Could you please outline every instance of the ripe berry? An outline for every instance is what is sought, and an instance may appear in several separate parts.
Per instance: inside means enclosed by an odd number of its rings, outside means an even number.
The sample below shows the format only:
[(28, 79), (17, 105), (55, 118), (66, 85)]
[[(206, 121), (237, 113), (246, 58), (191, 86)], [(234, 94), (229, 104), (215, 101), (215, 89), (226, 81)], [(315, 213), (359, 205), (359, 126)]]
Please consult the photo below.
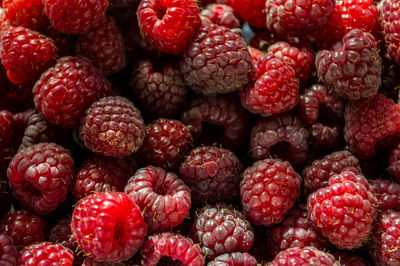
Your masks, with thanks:
[(388, 180), (378, 179), (370, 181), (370, 182), (373, 193), (376, 198), (376, 208), (382, 211), (389, 210), (395, 210), (400, 211), (400, 184), (396, 183), (393, 183)]
[(0, 264), (6, 266), (11, 266), (16, 265), (17, 257), (17, 250), (13, 243), (13, 240), (8, 235), (3, 233), (4, 234), (0, 234)]
[(18, 254), (18, 260), (17, 265), (55, 265), (72, 266), (74, 259), (74, 254), (70, 249), (59, 244), (53, 244), (45, 242), (39, 243), (24, 247)]
[(388, 52), (391, 58), (398, 64), (400, 64), (400, 43), (398, 37), (397, 37), (400, 32), (399, 23), (399, 8), (400, 2), (398, 1), (385, 0), (381, 2), (380, 11), (380, 22)]
[(254, 266), (258, 265), (256, 260), (253, 256), (246, 252), (233, 252), (231, 253), (227, 253), (220, 255), (213, 260), (208, 263), (207, 266)]
[(200, 12), (200, 16), (202, 20), (202, 26), (208, 26), (213, 23), (220, 26), (224, 26), (231, 29), (235, 33), (241, 34), (241, 24), (239, 20), (235, 15), (233, 11), (232, 7), (224, 4), (209, 4)]
[(262, 0), (226, 0), (226, 4), (232, 7), (235, 13), (238, 14), (241, 19), (247, 21), (252, 27), (259, 28), (265, 28), (266, 22), (265, 9), (266, 1)]
[(3, 0), (2, 8), (4, 8), (5, 16), (8, 20), (11, 25), (25, 27), (33, 30), (42, 31), (49, 23), (48, 19), (44, 13), (44, 7), (41, 0)]
[(302, 248), (296, 247), (287, 249), (279, 253), (271, 263), (270, 265), (273, 266), (299, 265), (312, 265), (335, 266), (340, 266), (341, 264), (335, 259), (333, 255), (324, 252), (314, 247), (311, 246)]

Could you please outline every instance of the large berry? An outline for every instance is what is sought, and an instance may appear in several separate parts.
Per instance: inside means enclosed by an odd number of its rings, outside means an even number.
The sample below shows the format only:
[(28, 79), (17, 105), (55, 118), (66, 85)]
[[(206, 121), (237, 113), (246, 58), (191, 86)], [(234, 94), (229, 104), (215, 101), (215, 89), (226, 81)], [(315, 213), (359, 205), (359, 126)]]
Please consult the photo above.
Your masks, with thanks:
[(18, 265), (53, 265), (72, 266), (74, 261), (74, 254), (70, 249), (59, 244), (54, 244), (43, 242), (42, 243), (30, 245), (25, 247), (19, 252), (18, 257)]
[(6, 266), (11, 266), (16, 265), (17, 257), (17, 250), (15, 246), (14, 245), (12, 238), (11, 238), (6, 234), (2, 233), (1, 235), (0, 233), (0, 264)]
[(228, 0), (225, 2), (233, 8), (234, 12), (238, 14), (240, 18), (248, 22), (252, 27), (261, 28), (265, 28), (266, 20), (265, 12), (265, 8), (266, 0)]
[(2, 7), (4, 8), (5, 16), (9, 21), (9, 23), (15, 26), (22, 26), (33, 30), (42, 31), (49, 23), (48, 19), (44, 13), (44, 7), (41, 0), (3, 0)]
[(388, 180), (381, 179), (371, 180), (370, 182), (373, 193), (376, 198), (376, 208), (382, 211), (389, 210), (395, 210), (400, 211), (400, 184), (391, 182)]
[(340, 266), (341, 264), (335, 259), (333, 255), (322, 251), (314, 247), (311, 246), (302, 248), (296, 247), (290, 248), (279, 253), (271, 263), (270, 266), (284, 266), (291, 265), (295, 266), (300, 265), (310, 265), (333, 266)]
[(213, 260), (208, 263), (207, 266), (254, 266), (258, 265), (256, 260), (253, 256), (246, 252), (233, 252), (231, 253), (227, 253), (220, 255)]

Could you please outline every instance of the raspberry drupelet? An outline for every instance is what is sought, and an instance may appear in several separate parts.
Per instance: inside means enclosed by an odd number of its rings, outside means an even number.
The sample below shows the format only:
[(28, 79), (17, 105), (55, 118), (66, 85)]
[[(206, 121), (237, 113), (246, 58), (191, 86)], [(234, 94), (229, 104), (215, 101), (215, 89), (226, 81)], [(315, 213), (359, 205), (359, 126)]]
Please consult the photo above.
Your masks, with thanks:
[(258, 265), (256, 260), (253, 256), (246, 252), (233, 252), (231, 253), (227, 253), (220, 255), (213, 260), (208, 263), (207, 266), (254, 266)]
[(308, 246), (303, 248), (295, 247), (287, 249), (279, 253), (275, 258), (270, 264), (270, 266), (276, 266), (297, 265), (310, 265), (333, 266), (340, 266), (341, 264), (335, 259), (333, 255), (322, 251), (312, 246)]
[(74, 261), (74, 255), (72, 251), (68, 248), (60, 244), (53, 244), (45, 242), (40, 243), (31, 245), (25, 247), (19, 252), (17, 265), (53, 265), (72, 266)]
[(11, 266), (16, 265), (17, 259), (17, 250), (15, 246), (11, 237), (4, 233), (3, 233), (1, 234), (0, 235), (0, 264), (6, 266)]
[(44, 7), (41, 0), (4, 0), (2, 6), (4, 8), (5, 16), (9, 21), (10, 24), (16, 26), (20, 26), (28, 28), (32, 30), (36, 30), (41, 32), (50, 23), (48, 19), (44, 13)]

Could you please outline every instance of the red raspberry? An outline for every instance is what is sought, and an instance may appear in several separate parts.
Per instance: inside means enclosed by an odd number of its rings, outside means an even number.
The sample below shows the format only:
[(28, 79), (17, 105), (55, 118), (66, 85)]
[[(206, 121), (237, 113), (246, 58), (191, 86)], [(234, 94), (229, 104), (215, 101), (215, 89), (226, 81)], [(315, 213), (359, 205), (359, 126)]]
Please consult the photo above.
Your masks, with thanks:
[(340, 266), (341, 264), (337, 261), (335, 259), (331, 254), (321, 251), (314, 247), (310, 246), (302, 248), (295, 247), (287, 249), (279, 253), (271, 263), (270, 265), (273, 266), (299, 265), (311, 265), (332, 266)]
[(339, 261), (341, 266), (371, 266), (370, 262), (368, 260), (358, 256), (354, 254), (353, 253), (340, 251), (341, 252), (335, 252), (331, 254), (337, 259), (335, 260)]
[(301, 121), (288, 113), (285, 113), (273, 116), (259, 120), (251, 131), (249, 148), (252, 157), (257, 160), (268, 158), (272, 155), (276, 155), (280, 158), (287, 160), (295, 165), (299, 165), (305, 162), (307, 156), (308, 146), (308, 132)]
[(21, 204), (39, 214), (46, 214), (56, 209), (60, 202), (64, 201), (67, 196), (68, 188), (74, 175), (74, 162), (69, 151), (59, 145), (52, 143), (40, 143), (21, 150), (13, 158), (8, 168), (7, 173), (9, 179), (10, 187), (13, 191), (14, 196)]
[(167, 172), (161, 168), (152, 166), (140, 169), (129, 179), (124, 191), (133, 199), (143, 213), (148, 228), (148, 232), (165, 231), (182, 223), (191, 206), (191, 197), (189, 188), (172, 172)]
[(191, 43), (201, 25), (201, 22), (199, 14), (200, 11), (195, 0), (174, 0), (170, 1), (162, 0), (142, 0), (138, 8), (136, 15), (137, 14), (139, 25), (142, 33), (149, 43), (161, 51), (166, 53), (179, 54), (183, 53), (184, 49)]
[(178, 66), (171, 64), (162, 65), (162, 71), (156, 71), (157, 65), (152, 59), (144, 59), (139, 61), (135, 64), (130, 84), (136, 102), (142, 107), (141, 110), (145, 116), (152, 118), (167, 118), (174, 117), (181, 109), (185, 101), (186, 96), (188, 92), (188, 87), (185, 86), (181, 72)]
[(43, 242), (42, 243), (30, 245), (21, 250), (18, 255), (18, 265), (58, 265), (73, 266), (74, 256), (73, 252), (69, 249), (59, 244), (54, 244)]
[(226, 0), (226, 4), (232, 7), (235, 13), (237, 13), (240, 17), (242, 19), (248, 22), (252, 27), (261, 28), (265, 28), (266, 23), (265, 8), (266, 0)]
[(233, 252), (231, 253), (226, 253), (221, 255), (217, 257), (212, 261), (211, 261), (206, 265), (209, 266), (254, 266), (258, 265), (256, 260), (253, 256), (246, 252)]
[(10, 81), (16, 84), (23, 83), (28, 84), (36, 82), (42, 73), (55, 63), (55, 59), (57, 55), (57, 49), (53, 40), (39, 33), (23, 27), (13, 27), (11, 26), (1, 34), (1, 59), (3, 65), (7, 71), (7, 75)]
[(101, 99), (93, 103), (86, 111), (81, 123), (79, 130), (80, 139), (84, 141), (85, 146), (94, 152), (105, 156), (118, 157), (128, 156), (139, 149), (143, 142), (145, 134), (144, 122), (140, 112), (129, 99), (119, 96), (109, 96)]
[(142, 257), (143, 255), (142, 265), (152, 266), (161, 265), (191, 265), (202, 266), (204, 265), (204, 261), (200, 247), (194, 243), (190, 238), (187, 238), (179, 234), (174, 234), (170, 232), (165, 232), (160, 234), (148, 237), (145, 241), (142, 248)]
[(215, 95), (221, 93), (229, 93), (241, 89), (251, 81), (252, 70), (252, 64), (251, 57), (248, 51), (247, 46), (242, 37), (225, 27), (212, 24), (201, 28), (193, 41), (186, 50), (181, 61), (181, 70), (184, 77), (185, 81), (191, 89), (198, 93), (203, 93), (207, 95)]
[(44, 13), (44, 7), (41, 0), (4, 0), (2, 6), (3, 6), (6, 18), (9, 20), (9, 23), (15, 26), (22, 26), (33, 30), (42, 31), (49, 23), (48, 19)]
[(396, 143), (390, 151), (389, 158), (389, 167), (388, 169), (391, 176), (395, 178), (398, 183), (400, 183), (400, 141)]
[(9, 142), (12, 138), (14, 131), (14, 119), (12, 113), (11, 113), (7, 110), (1, 110), (0, 113), (0, 147), (5, 147), (10, 144), (9, 143)]
[(18, 210), (20, 211), (11, 212), (7, 213), (2, 219), (0, 229), (1, 233), (5, 233), (12, 238), (13, 242), (16, 247), (22, 247), (46, 240), (47, 230), (47, 224), (45, 220), (25, 210)]
[(342, 150), (344, 151), (336, 151), (331, 153), (327, 155), (322, 159), (313, 161), (312, 164), (303, 169), (302, 175), (304, 180), (304, 189), (306, 196), (316, 191), (321, 188), (328, 186), (328, 181), (331, 176), (335, 174), (340, 174), (344, 168), (350, 167), (354, 167), (360, 169), (357, 158), (348, 151)]
[(254, 232), (249, 221), (247, 221), (243, 214), (238, 211), (223, 204), (218, 204), (214, 206), (209, 205), (202, 208), (195, 219), (192, 228), (192, 233), (193, 239), (196, 243), (200, 243), (203, 253), (209, 259), (213, 259), (218, 256), (227, 253), (248, 251), (252, 247), (254, 240)]
[(253, 69), (256, 69), (257, 65), (259, 61), (263, 55), (264, 53), (260, 50), (256, 48), (254, 48), (250, 46), (248, 46), (248, 50), (250, 55), (251, 55), (252, 59)]
[(11, 266), (16, 265), (17, 257), (17, 250), (14, 245), (13, 242), (12, 238), (11, 238), (7, 235), (3, 233), (4, 234), (0, 234), (0, 264), (6, 266)]
[(282, 223), (267, 229), (267, 245), (268, 249), (274, 257), (280, 252), (290, 248), (303, 248), (308, 246), (312, 246), (321, 250), (329, 247), (328, 240), (324, 237), (318, 229), (314, 228), (312, 222), (308, 218), (309, 214), (308, 214), (306, 205), (300, 205), (290, 210), (290, 211), (285, 218)]
[(354, 29), (349, 32), (343, 37), (342, 44), (337, 47), (332, 51), (323, 50), (318, 53), (315, 63), (318, 69), (318, 76), (333, 92), (336, 95), (343, 98), (356, 99), (369, 97), (376, 94), (381, 84), (381, 60), (375, 40), (371, 34), (362, 31), (358, 29)]
[(117, 159), (95, 155), (85, 160), (80, 167), (73, 184), (72, 193), (76, 200), (79, 200), (93, 193), (100, 192), (123, 192), (125, 186), (128, 180), (135, 172), (138, 168), (136, 162), (130, 157), (121, 159)]
[(398, 36), (400, 32), (399, 23), (399, 15), (400, 1), (388, 1), (386, 0), (381, 2), (380, 11), (380, 22), (388, 52), (391, 58), (398, 64), (400, 64), (400, 42)]
[(300, 193), (301, 178), (293, 169), (291, 165), (286, 161), (282, 161), (278, 159), (264, 159), (256, 162), (245, 170), (243, 174), (243, 178), (240, 184), (240, 194), (244, 213), (248, 219), (255, 224), (259, 224), (269, 226), (280, 223), (288, 212), (293, 206)]
[(109, 2), (109, 0), (83, 1), (69, 0), (42, 0), (44, 5), (46, 14), (50, 20), (53, 27), (62, 33), (75, 34), (83, 33), (96, 26), (104, 16)]
[(200, 15), (202, 22), (202, 26), (210, 26), (212, 23), (229, 28), (234, 32), (241, 35), (241, 24), (239, 20), (235, 15), (233, 11), (232, 7), (224, 4), (208, 4), (205, 8), (201, 10)]
[[(229, 149), (235, 150), (241, 147), (245, 144), (248, 132), (248, 115), (240, 104), (233, 95), (221, 95), (219, 96), (199, 96), (190, 102), (181, 117), (181, 122), (185, 124), (190, 130), (195, 142), (205, 144), (214, 144), (215, 142), (222, 143), (223, 146)], [(209, 139), (212, 135), (216, 139)]]
[(125, 260), (133, 256), (141, 246), (146, 232), (146, 225), (144, 221), (143, 216), (135, 203), (131, 200), (127, 194), (118, 192), (98, 192), (90, 195), (82, 199), (74, 210), (72, 215), (71, 228), (74, 237), (83, 251), (98, 261), (110, 261), (117, 262)]
[(357, 154), (360, 159), (368, 159), (373, 157), (376, 151), (376, 144), (383, 139), (400, 131), (400, 107), (394, 103), (392, 99), (388, 99), (382, 94), (378, 94), (373, 97), (350, 102), (346, 105), (344, 117), (345, 119), (344, 136), (352, 151)]
[(95, 101), (111, 93), (111, 85), (108, 80), (103, 77), (97, 69), (90, 64), (86, 59), (75, 57), (63, 57), (57, 61), (56, 65), (45, 72), (37, 82), (33, 88), (34, 100), (36, 107), (43, 115), (47, 120), (59, 126), (66, 128), (75, 128), (79, 126), (80, 120), (88, 106)]
[(388, 180), (378, 179), (376, 180), (371, 180), (370, 182), (373, 192), (373, 193), (377, 200), (376, 204), (377, 204), (376, 208), (383, 211), (388, 210), (395, 210), (400, 211), (400, 184), (391, 182)]
[(241, 90), (240, 95), (241, 101), (243, 106), (252, 113), (259, 114), (266, 117), (274, 114), (278, 114), (291, 109), (297, 106), (299, 86), (298, 82), (295, 78), (295, 71), (292, 66), (287, 65), (279, 58), (272, 54), (267, 54), (262, 57), (257, 65), (255, 76), (256, 81), (254, 85)]
[(367, 240), (372, 229), (372, 224), (376, 216), (376, 211), (374, 205), (376, 198), (371, 194), (367, 179), (354, 168), (351, 170), (344, 170), (338, 175), (333, 175), (329, 180), (329, 186), (320, 189), (309, 196), (307, 200), (308, 202), (307, 208), (314, 226), (320, 229), (323, 235), (327, 237), (331, 242), (341, 249), (351, 249), (360, 247)]
[(77, 55), (85, 57), (91, 60), (94, 66), (98, 68), (105, 76), (109, 76), (122, 70), (126, 66), (125, 49), (123, 36), (115, 21), (112, 17), (106, 17), (100, 21), (98, 25), (78, 37), (75, 47), (75, 51)]

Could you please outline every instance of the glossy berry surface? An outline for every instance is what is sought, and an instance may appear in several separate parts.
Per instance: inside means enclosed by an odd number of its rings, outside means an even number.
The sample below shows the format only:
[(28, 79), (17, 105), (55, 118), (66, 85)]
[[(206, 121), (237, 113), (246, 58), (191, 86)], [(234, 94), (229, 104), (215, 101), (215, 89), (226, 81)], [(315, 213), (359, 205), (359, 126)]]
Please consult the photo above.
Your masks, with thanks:
[(53, 244), (45, 242), (40, 243), (24, 247), (19, 253), (18, 258), (18, 265), (41, 265), (46, 264), (51, 265), (55, 265), (72, 266), (74, 259), (74, 255), (72, 251), (62, 245), (58, 244)]

